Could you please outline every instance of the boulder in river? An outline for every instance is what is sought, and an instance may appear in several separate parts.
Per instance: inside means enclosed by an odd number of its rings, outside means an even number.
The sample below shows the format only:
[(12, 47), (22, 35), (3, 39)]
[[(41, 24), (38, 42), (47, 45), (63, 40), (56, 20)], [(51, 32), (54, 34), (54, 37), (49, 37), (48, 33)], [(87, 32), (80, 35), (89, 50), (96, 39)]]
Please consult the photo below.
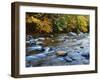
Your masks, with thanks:
[(58, 56), (62, 56), (66, 55), (66, 51), (56, 51), (56, 53)]
[(71, 36), (77, 36), (77, 34), (73, 32), (70, 32), (66, 35)]
[(36, 46), (28, 47), (26, 49), (27, 53), (28, 52), (36, 50), (43, 50), (43, 47), (38, 45), (34, 45)]

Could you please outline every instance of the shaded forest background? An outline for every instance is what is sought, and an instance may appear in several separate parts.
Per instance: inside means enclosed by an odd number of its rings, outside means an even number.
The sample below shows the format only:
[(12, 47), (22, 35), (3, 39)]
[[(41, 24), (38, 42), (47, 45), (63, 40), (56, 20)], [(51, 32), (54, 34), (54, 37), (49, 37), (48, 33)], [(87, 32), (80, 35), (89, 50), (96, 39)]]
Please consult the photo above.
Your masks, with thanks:
[(64, 14), (56, 14), (40, 13), (26, 13), (26, 33), (28, 34), (33, 33), (31, 34), (42, 33), (49, 33), (47, 34), (52, 33), (61, 33), (74, 32), (78, 34), (78, 33), (82, 32), (86, 33), (84, 32), (89, 32), (89, 15), (80, 15)]

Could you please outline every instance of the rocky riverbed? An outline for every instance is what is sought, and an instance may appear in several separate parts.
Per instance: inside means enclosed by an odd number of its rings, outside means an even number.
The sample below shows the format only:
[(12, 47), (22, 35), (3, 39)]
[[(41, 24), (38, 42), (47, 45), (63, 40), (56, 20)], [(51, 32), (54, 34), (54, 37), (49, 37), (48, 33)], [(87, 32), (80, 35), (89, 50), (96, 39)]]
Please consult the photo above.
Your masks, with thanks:
[(90, 53), (89, 48), (90, 50), (89, 35), (88, 33), (83, 33), (81, 32), (80, 34), (72, 33), (74, 32), (70, 32), (66, 34), (61, 34), (46, 36), (41, 36), (37, 37), (29, 35), (26, 36), (26, 67), (32, 67), (49, 66), (53, 66), (70, 65), (85, 65), (89, 64)]

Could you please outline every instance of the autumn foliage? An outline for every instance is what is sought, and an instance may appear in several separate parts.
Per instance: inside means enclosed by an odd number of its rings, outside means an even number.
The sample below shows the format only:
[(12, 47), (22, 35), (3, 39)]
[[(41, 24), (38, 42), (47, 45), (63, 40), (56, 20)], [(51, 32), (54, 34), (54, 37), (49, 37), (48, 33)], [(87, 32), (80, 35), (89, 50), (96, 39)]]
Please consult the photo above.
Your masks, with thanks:
[(58, 32), (56, 33), (63, 32), (77, 32), (75, 33), (84, 32), (89, 32), (89, 16), (87, 15), (79, 15), (63, 14), (54, 14), (38, 13), (26, 13), (26, 24), (27, 32), (31, 32), (35, 33), (33, 32), (44, 33), (54, 33)]

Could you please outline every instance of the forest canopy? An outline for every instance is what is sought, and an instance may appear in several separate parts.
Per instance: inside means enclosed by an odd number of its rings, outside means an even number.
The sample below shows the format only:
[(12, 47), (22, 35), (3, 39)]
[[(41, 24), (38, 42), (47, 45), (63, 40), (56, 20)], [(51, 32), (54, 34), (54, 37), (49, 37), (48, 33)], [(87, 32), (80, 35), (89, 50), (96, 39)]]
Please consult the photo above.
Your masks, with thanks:
[(63, 32), (61, 33), (68, 32), (73, 32), (77, 33), (82, 32), (89, 32), (89, 15), (80, 15), (64, 14), (55, 14), (39, 13), (26, 13), (26, 32), (29, 33), (59, 33)]

